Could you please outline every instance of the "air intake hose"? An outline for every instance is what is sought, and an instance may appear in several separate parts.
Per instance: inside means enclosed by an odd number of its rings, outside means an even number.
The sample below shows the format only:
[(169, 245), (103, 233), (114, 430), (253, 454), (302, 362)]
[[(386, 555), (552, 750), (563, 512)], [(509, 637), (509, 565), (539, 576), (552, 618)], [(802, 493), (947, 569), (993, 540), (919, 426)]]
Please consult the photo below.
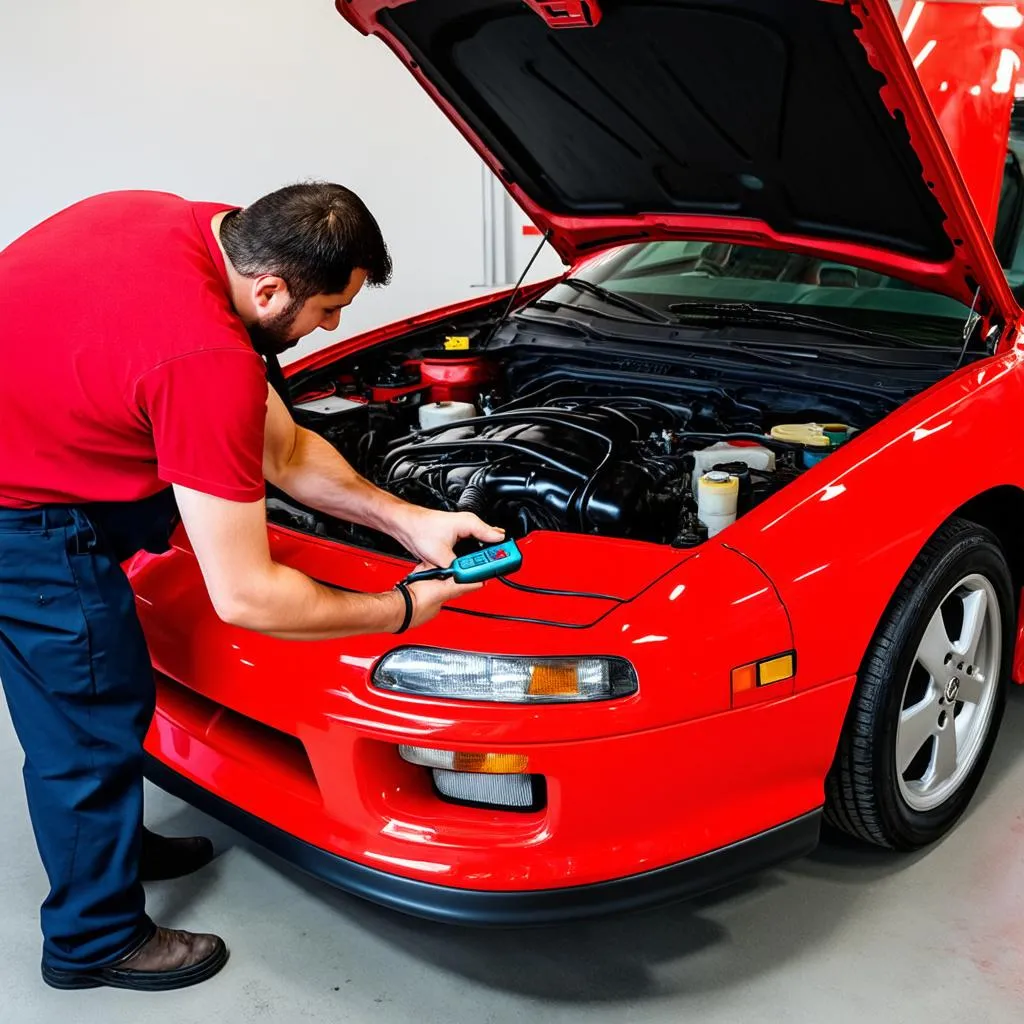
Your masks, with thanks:
[(458, 510), (473, 513), (484, 519), (488, 504), (486, 491), (481, 484), (483, 472), (476, 472), (462, 492), (457, 503)]

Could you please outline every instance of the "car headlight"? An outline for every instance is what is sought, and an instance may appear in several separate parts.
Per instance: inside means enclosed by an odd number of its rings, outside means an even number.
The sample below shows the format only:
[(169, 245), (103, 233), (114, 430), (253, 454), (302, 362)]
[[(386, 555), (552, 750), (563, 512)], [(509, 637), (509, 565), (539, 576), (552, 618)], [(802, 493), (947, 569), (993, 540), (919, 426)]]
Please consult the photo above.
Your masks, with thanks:
[(588, 656), (543, 658), (496, 656), (427, 648), (408, 647), (391, 652), (380, 661), (373, 674), (373, 683), (382, 689), (414, 695), (467, 700), (527, 703), (551, 703), (595, 701), (625, 696), (637, 692), (637, 679), (632, 664), (621, 658)]

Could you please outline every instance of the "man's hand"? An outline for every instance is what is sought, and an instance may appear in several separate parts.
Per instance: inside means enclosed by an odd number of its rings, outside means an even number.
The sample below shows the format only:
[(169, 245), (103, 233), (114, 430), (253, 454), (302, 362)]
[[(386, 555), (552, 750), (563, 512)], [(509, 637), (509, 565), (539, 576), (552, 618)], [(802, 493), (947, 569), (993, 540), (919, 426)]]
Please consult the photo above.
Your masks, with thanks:
[[(467, 512), (454, 513), (432, 510), (407, 504), (396, 518), (390, 533), (410, 552), (428, 566), (447, 567), (455, 560), (454, 546), (460, 540), (471, 537), (487, 544), (500, 543), (505, 537), (504, 531), (486, 524), (475, 514)], [(463, 586), (459, 592), (469, 592)]]
[[(411, 622), (412, 627), (421, 625), (437, 616), (443, 604), (458, 599), (483, 587), (484, 583), (458, 584), (450, 579), (418, 581), (410, 584), (408, 588), (413, 601), (414, 610)], [(421, 562), (414, 571), (431, 567)]]

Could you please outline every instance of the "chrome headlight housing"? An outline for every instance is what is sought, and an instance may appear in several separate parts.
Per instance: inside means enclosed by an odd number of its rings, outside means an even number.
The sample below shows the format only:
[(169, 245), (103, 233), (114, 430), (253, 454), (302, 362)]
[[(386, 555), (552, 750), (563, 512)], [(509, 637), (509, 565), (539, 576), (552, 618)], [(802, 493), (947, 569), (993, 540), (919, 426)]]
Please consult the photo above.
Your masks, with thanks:
[(598, 656), (544, 657), (499, 656), (421, 647), (404, 647), (387, 654), (375, 668), (372, 681), (376, 687), (393, 692), (428, 697), (476, 701), (518, 703), (573, 703), (604, 700), (628, 696), (638, 690), (637, 677), (632, 665), (623, 658)]

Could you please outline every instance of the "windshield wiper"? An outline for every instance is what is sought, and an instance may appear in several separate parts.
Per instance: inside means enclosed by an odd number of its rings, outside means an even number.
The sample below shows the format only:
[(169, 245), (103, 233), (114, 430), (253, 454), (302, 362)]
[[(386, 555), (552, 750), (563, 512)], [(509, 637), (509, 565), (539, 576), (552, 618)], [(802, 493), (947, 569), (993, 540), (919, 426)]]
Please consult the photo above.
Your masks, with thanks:
[(730, 321), (795, 327), (826, 334), (869, 342), (875, 344), (891, 344), (921, 348), (935, 348), (923, 343), (899, 336), (853, 327), (804, 313), (762, 308), (747, 302), (712, 302), (688, 301), (670, 304), (667, 308), (676, 317), (675, 322), (690, 320), (711, 321)]
[[(688, 340), (684, 343), (673, 341), (667, 343), (687, 354), (712, 353), (721, 360), (727, 360), (730, 355), (739, 354), (753, 360), (771, 365), (790, 367), (794, 365), (794, 355), (804, 360), (817, 358), (817, 353), (782, 351), (758, 343), (740, 344), (734, 341), (700, 341)], [(572, 317), (557, 317), (549, 319), (543, 317), (525, 316), (525, 310), (516, 315), (531, 322), (563, 328), (568, 327), (587, 338), (597, 340), (616, 340), (595, 331), (591, 325)], [(544, 299), (531, 303), (526, 309), (566, 308), (577, 311), (583, 310), (581, 306)], [(636, 323), (635, 319), (629, 319), (599, 314), (602, 318), (623, 323)], [(645, 338), (645, 343), (653, 345), (664, 344), (655, 338)]]
[(586, 280), (578, 277), (571, 276), (562, 279), (559, 283), (568, 285), (607, 303), (632, 312), (643, 319), (659, 323), (672, 323), (672, 318), (645, 304)]
[[(599, 317), (604, 320), (627, 324), (635, 325), (639, 322), (636, 316), (623, 316), (581, 305), (579, 303), (542, 297), (533, 301), (516, 314), (518, 318), (534, 310), (544, 311), (564, 309), (581, 313), (587, 313)], [(667, 319), (663, 321), (658, 321), (659, 325), (666, 325), (671, 326), (671, 322)]]

